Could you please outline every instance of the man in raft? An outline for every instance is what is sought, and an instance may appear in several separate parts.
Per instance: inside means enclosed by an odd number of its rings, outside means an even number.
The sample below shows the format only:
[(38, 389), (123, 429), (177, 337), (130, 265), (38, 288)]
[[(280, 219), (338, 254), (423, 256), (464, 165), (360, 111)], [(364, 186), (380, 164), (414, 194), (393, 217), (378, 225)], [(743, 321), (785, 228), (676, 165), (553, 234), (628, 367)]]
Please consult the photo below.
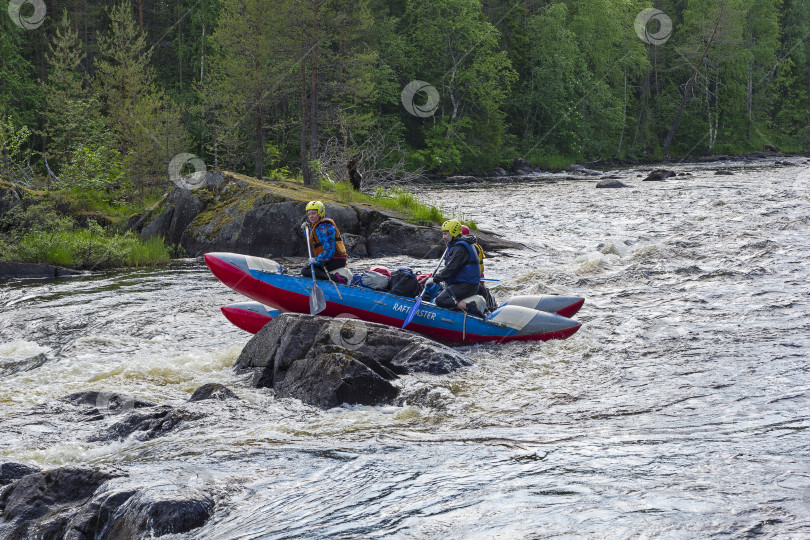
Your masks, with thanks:
[(448, 247), (444, 257), (445, 267), (426, 280), (425, 287), (437, 283), (446, 282), (447, 286), (435, 299), (435, 304), (440, 307), (465, 310), (474, 315), (481, 316), (480, 312), (474, 304), (467, 305), (462, 299), (477, 294), (481, 276), (479, 260), (476, 251), (470, 242), (470, 238), (462, 235), (462, 225), (458, 220), (452, 219), (444, 222), (441, 228), (442, 232), (442, 239), (447, 243)]
[[(470, 230), (466, 225), (462, 225), (462, 235), (468, 237), (468, 241), (472, 245), (476, 252), (479, 260), (481, 278), (484, 279), (484, 262), (485, 256), (483, 249), (477, 241), (477, 237), (470, 234)], [(496, 311), (498, 304), (483, 281), (481, 281), (477, 294), (481, 296), (485, 299), (488, 312)]]
[(334, 221), (325, 217), (325, 205), (320, 201), (310, 201), (306, 206), (307, 217), (308, 223), (303, 223), (302, 228), (309, 226), (309, 235), (308, 240), (310, 244), (312, 256), (305, 267), (301, 269), (301, 276), (312, 277), (310, 265), (314, 266), (316, 279), (326, 280), (330, 278), (327, 273), (346, 266), (348, 255), (339, 231)]

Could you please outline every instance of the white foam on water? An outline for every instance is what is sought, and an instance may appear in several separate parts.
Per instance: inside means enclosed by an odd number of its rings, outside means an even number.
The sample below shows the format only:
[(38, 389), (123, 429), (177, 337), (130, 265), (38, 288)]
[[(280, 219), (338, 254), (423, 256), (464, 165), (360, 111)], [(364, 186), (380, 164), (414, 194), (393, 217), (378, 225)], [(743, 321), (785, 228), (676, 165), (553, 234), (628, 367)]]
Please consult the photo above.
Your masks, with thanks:
[(19, 340), (8, 342), (0, 344), (0, 362), (6, 359), (18, 360), (33, 357), (43, 353), (47, 354), (53, 350), (49, 347), (43, 346), (31, 341)]

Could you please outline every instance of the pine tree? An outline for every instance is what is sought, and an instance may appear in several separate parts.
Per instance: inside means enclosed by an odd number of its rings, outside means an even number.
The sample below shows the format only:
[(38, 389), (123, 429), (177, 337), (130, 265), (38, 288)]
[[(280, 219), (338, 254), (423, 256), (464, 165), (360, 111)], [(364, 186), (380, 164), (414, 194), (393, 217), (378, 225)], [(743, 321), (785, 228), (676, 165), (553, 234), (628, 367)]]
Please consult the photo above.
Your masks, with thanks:
[(65, 11), (62, 19), (52, 40), (47, 57), (48, 71), (47, 80), (42, 84), (45, 103), (43, 110), (44, 129), (41, 134), (45, 140), (45, 158), (51, 160), (52, 168), (59, 170), (60, 166), (69, 162), (72, 151), (80, 145), (95, 146), (102, 143), (105, 130), (98, 109), (99, 105), (97, 100), (91, 96), (86, 88), (89, 84), (83, 71), (80, 67), (85, 57), (83, 46)]
[(289, 16), (289, 2), (265, 0), (226, 0), (223, 4), (217, 29), (212, 39), (214, 56), (211, 62), (211, 90), (206, 96), (209, 107), (215, 113), (217, 143), (221, 157), (229, 168), (243, 170), (252, 163), (255, 176), (261, 177), (263, 172), (264, 136), (269, 111), (279, 100), (280, 95), (292, 84), (291, 79), (297, 71), (293, 66), (283, 34), (283, 28)]
[(96, 63), (96, 87), (101, 100), (107, 125), (114, 135), (114, 147), (124, 156), (128, 158), (131, 178), (142, 193), (156, 179), (166, 174), (166, 168), (173, 156), (186, 150), (188, 146), (187, 136), (180, 126), (180, 115), (178, 110), (155, 85), (154, 70), (150, 63), (151, 49), (146, 48), (146, 36), (139, 29), (128, 1), (115, 5), (108, 13), (111, 20), (109, 31), (99, 39), (99, 51)]
[(23, 54), (23, 39), (30, 30), (23, 30), (14, 24), (6, 11), (6, 2), (1, 2), (0, 7), (0, 114), (4, 119), (10, 116), (17, 125), (35, 126), (35, 116), (40, 100), (40, 91), (36, 83), (36, 77), (33, 66)]

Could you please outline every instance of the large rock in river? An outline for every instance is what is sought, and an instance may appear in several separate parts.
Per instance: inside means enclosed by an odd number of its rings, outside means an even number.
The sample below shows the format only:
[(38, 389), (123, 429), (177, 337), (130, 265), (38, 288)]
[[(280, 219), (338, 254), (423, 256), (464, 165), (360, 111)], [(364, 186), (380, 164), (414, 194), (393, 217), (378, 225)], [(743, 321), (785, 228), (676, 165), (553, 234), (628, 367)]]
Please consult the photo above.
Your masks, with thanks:
[[(156, 209), (131, 221), (130, 226), (144, 237), (162, 236), (171, 244), (180, 244), (191, 257), (214, 251), (234, 252), (265, 257), (307, 257), (306, 243), (300, 226), (305, 220), (305, 205), (312, 198), (322, 199), (327, 208), (325, 216), (334, 220), (344, 237), (349, 255), (354, 257), (401, 255), (419, 258), (431, 258), (441, 254), (439, 228), (413, 225), (403, 220), (402, 215), (369, 207), (363, 203), (344, 204), (324, 198), (323, 193), (308, 190), (301, 185), (281, 181), (265, 182), (233, 173), (223, 173), (222, 181), (193, 190), (182, 187), (176, 187)], [(482, 231), (475, 231), (485, 252), (523, 246)]]
[[(152, 538), (170, 534), (182, 534), (203, 525), (213, 513), (214, 501), (208, 493), (208, 486), (185, 485), (181, 480), (182, 476), (171, 471), (156, 473), (149, 478), (129, 478), (129, 474), (118, 470), (102, 470), (74, 467), (65, 467), (28, 474), (0, 489), (0, 539), (54, 538), (76, 540), (136, 538)], [(167, 479), (154, 481), (154, 477)]]
[(44, 472), (37, 472), (24, 476), (5, 487), (0, 493), (0, 538), (61, 538), (81, 505), (106, 481), (121, 474), (110, 471), (84, 469), (72, 467), (67, 467)]
[(469, 360), (454, 350), (414, 333), (382, 325), (352, 319), (330, 318), (288, 313), (284, 313), (268, 323), (247, 343), (235, 365), (237, 373), (253, 372), (253, 386), (273, 388), (278, 396), (298, 398), (309, 404), (329, 409), (342, 403), (374, 405), (389, 403), (399, 394), (399, 388), (392, 382), (402, 375), (418, 372), (444, 374), (470, 364)]

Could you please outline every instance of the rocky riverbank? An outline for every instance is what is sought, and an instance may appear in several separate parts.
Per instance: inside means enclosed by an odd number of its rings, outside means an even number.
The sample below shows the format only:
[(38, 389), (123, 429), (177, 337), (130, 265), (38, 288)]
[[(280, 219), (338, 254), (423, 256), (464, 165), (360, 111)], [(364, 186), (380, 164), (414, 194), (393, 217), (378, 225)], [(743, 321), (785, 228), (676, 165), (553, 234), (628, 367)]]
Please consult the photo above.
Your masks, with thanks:
[[(180, 244), (191, 257), (214, 251), (229, 251), (271, 258), (307, 256), (307, 250), (300, 226), (305, 220), (305, 204), (312, 199), (322, 200), (327, 208), (326, 216), (336, 221), (351, 257), (378, 257), (392, 255), (403, 255), (418, 258), (434, 258), (441, 254), (440, 237), (437, 226), (418, 225), (408, 222), (404, 216), (360, 202), (344, 203), (329, 198), (329, 194), (286, 181), (262, 181), (232, 173), (208, 173), (208, 179), (195, 189), (178, 187), (170, 192), (163, 203), (152, 211), (132, 218), (130, 226), (144, 237), (163, 236), (169, 244)], [(518, 243), (505, 240), (485, 231), (475, 231), (484, 250), (493, 251), (522, 247)]]

